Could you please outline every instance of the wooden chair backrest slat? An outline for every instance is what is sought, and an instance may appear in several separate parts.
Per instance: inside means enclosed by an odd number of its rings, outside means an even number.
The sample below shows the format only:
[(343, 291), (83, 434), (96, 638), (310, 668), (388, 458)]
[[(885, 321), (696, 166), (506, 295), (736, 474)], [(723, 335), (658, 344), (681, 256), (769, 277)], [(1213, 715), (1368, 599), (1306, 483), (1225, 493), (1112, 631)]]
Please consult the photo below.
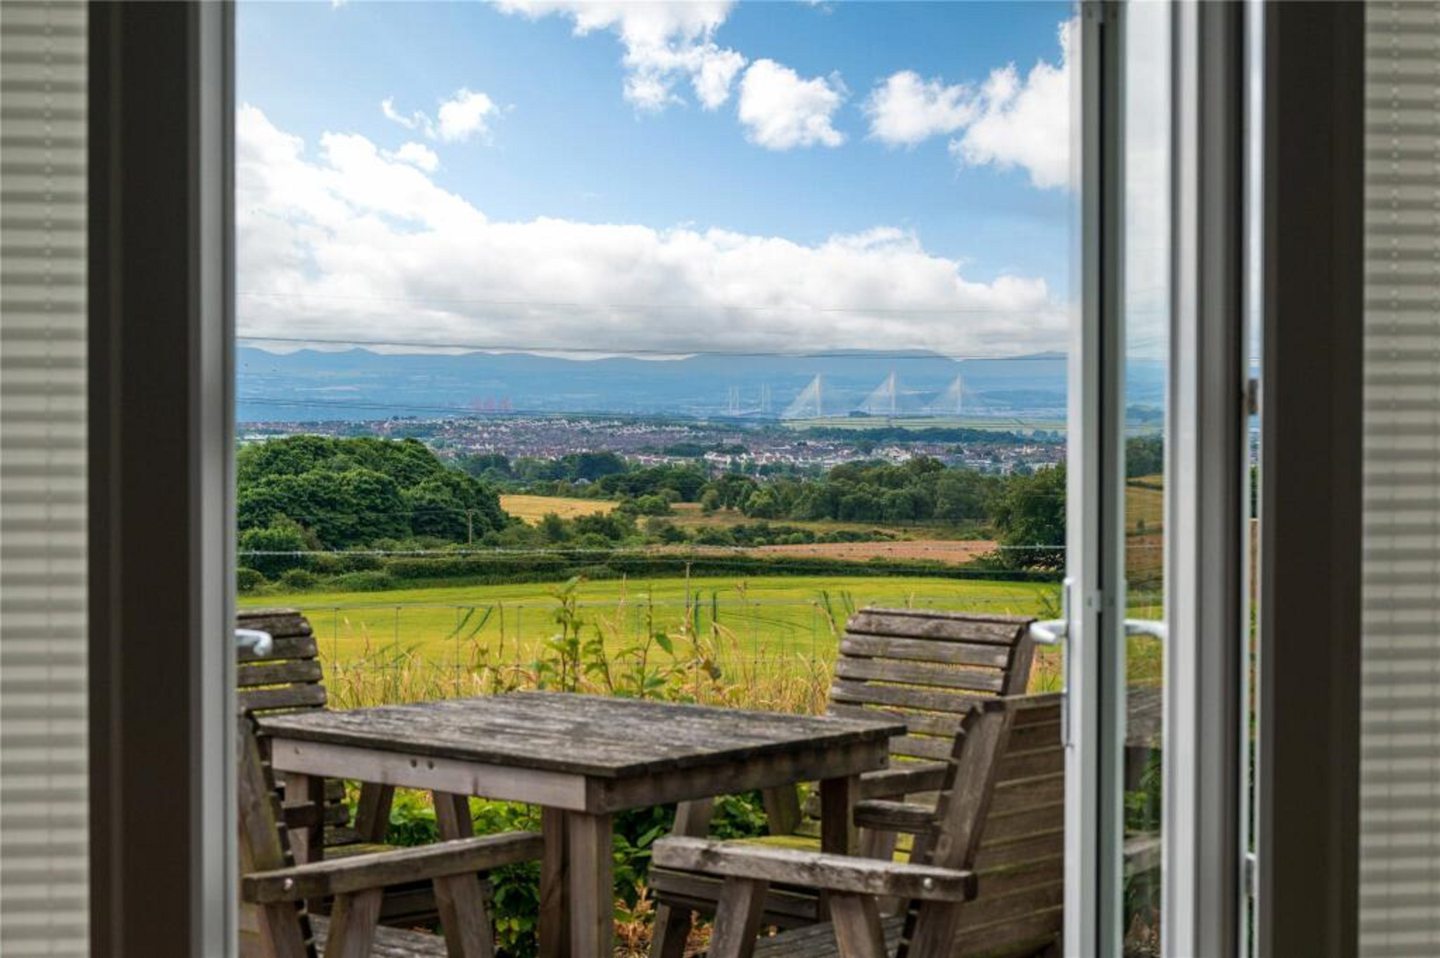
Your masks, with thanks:
[(1034, 643), (1029, 634), (1030, 617), (868, 607), (850, 617), (841, 643), (830, 694), (831, 714), (875, 717), (877, 713), (906, 722), (910, 734), (891, 740), (891, 755), (894, 760), (944, 761), (949, 758), (963, 718), (972, 706), (997, 697), (1023, 694), (1028, 686)]

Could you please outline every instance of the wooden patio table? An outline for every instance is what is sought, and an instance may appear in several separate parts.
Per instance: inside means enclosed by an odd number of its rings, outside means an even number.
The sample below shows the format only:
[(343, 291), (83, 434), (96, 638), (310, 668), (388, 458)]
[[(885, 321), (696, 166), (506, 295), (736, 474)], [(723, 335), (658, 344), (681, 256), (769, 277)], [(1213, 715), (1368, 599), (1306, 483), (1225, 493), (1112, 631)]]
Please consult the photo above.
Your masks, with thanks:
[(612, 815), (619, 811), (807, 781), (820, 781), (824, 850), (853, 854), (856, 840), (852, 814), (860, 774), (887, 766), (889, 738), (906, 730), (897, 722), (770, 713), (550, 692), (526, 692), (413, 704), (264, 716), (258, 724), (271, 741), (272, 766), (286, 775), (287, 795), (312, 795), (326, 776), (433, 791), (441, 838), (464, 837), (471, 826), (465, 797), (476, 796), (541, 805), (546, 847), (541, 876), (540, 950), (546, 958), (610, 958), (612, 951)]

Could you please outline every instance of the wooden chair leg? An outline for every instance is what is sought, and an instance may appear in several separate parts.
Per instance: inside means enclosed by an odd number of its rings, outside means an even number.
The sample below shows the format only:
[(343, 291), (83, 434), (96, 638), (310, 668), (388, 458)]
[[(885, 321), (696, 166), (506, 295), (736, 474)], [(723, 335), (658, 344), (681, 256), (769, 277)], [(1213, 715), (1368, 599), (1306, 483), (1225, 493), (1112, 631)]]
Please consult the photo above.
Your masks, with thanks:
[(383, 897), (382, 889), (369, 889), (361, 892), (337, 895), (331, 913), (329, 935), (325, 951), (325, 958), (370, 958)]
[(683, 958), (685, 945), (692, 927), (693, 913), (690, 909), (661, 903), (657, 905), (654, 923), (652, 927), (651, 958)]
[(394, 787), (376, 783), (362, 783), (355, 818), (355, 827), (361, 841), (371, 843), (383, 843), (388, 835), (389, 820), (394, 794)]
[[(470, 874), (434, 879), (433, 884), (437, 907), (450, 958), (492, 958), (494, 951), (493, 929), (478, 875)], [(467, 796), (436, 792), (433, 796), (439, 834), (444, 839), (464, 838), (474, 834)]]
[(480, 882), (475, 874), (434, 879), (433, 884), (437, 907), (450, 958), (494, 958), (494, 944), (492, 923)]
[[(890, 830), (867, 828), (861, 828), (859, 838), (859, 856), (886, 861), (893, 860), (898, 839), (898, 833)], [(901, 899), (891, 896), (879, 898), (878, 903), (882, 914), (888, 915), (896, 913), (901, 906)]]
[(762, 797), (767, 819), (767, 828), (770, 835), (793, 835), (801, 820), (801, 810), (796, 788), (792, 784), (762, 790)]
[(887, 958), (877, 899), (873, 896), (835, 893), (830, 897), (830, 914), (840, 958)]
[[(651, 958), (681, 958), (692, 926), (692, 910), (661, 903), (657, 905), (652, 935)], [(678, 804), (672, 835), (701, 838), (708, 834), (713, 812), (713, 799), (707, 798)]]
[(768, 881), (727, 877), (722, 884), (708, 950), (709, 958), (751, 958), (754, 949), (768, 889)]

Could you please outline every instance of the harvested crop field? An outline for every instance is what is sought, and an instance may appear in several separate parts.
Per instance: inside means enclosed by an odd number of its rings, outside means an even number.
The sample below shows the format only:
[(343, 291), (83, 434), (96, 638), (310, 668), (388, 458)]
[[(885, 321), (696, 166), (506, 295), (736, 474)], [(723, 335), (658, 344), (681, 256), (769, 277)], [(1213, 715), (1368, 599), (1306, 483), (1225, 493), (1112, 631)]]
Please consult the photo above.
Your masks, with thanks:
[(605, 500), (534, 495), (501, 495), (500, 500), (501, 508), (507, 513), (533, 525), (539, 524), (544, 515), (553, 513), (564, 519), (571, 519), (584, 515), (608, 513), (616, 508), (617, 503)]
[(908, 561), (932, 561), (953, 565), (964, 564), (995, 549), (997, 544), (991, 540), (922, 540), (789, 544), (743, 547), (674, 546), (658, 547), (655, 551), (672, 552), (725, 554), (736, 553), (831, 559), (839, 561), (862, 562), (873, 560)]
[(816, 557), (850, 561), (867, 561), (873, 559), (906, 560), (911, 561), (926, 560), (952, 564), (963, 564), (994, 550), (997, 544), (990, 540), (900, 540), (868, 542), (795, 544), (761, 546), (750, 550), (758, 553)]

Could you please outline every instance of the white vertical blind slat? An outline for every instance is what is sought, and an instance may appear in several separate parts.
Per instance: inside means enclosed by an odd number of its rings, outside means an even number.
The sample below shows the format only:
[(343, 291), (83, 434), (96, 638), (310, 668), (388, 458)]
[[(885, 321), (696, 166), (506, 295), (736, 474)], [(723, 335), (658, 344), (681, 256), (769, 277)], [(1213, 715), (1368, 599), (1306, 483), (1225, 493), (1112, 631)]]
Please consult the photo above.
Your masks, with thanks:
[(1361, 803), (1360, 954), (1367, 957), (1440, 955), (1440, 4), (1432, 2), (1372, 2), (1367, 5), (1366, 90), (1364, 516)]
[(8, 958), (88, 954), (88, 929), (85, 442), (86, 436), (86, 4), (64, 0), (54, 3), (0, 2), (0, 324), (0, 632), (0, 953)]

